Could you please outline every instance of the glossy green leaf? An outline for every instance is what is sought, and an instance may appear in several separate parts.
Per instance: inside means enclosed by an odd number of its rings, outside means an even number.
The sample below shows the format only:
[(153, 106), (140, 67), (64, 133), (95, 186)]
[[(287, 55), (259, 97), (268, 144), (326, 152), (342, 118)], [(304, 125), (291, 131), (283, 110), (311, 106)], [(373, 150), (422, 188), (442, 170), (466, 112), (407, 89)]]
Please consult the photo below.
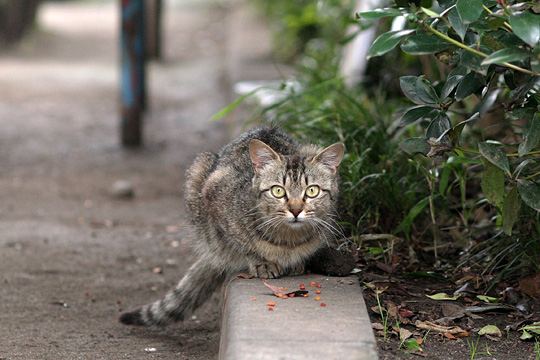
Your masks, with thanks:
[(369, 49), (367, 57), (369, 58), (383, 55), (397, 46), (402, 39), (404, 37), (414, 32), (416, 30), (410, 29), (407, 30), (391, 31), (384, 33), (377, 37)]
[(367, 11), (357, 13), (357, 17), (372, 20), (378, 19), (386, 17), (395, 17), (401, 15), (401, 13), (398, 9), (392, 8), (381, 8), (379, 9), (378, 9)]
[(457, 0), (456, 7), (458, 13), (462, 21), (467, 24), (475, 21), (479, 18), (483, 11), (483, 6), (482, 0)]
[(512, 235), (512, 229), (515, 223), (519, 217), (519, 213), (521, 205), (521, 201), (518, 192), (517, 187), (513, 186), (506, 196), (504, 202), (502, 211), (503, 223), (503, 231), (508, 235)]
[(431, 118), (430, 114), (436, 111), (433, 107), (421, 105), (415, 106), (408, 109), (403, 115), (400, 120), (400, 125), (407, 125), (416, 121), (422, 118)]
[(464, 23), (458, 13), (456, 8), (453, 8), (448, 14), (448, 20), (450, 24), (456, 33), (461, 39), (462, 40), (464, 40), (468, 27), (468, 25)]
[(482, 87), (483, 83), (483, 78), (478, 74), (474, 72), (470, 72), (469, 74), (465, 75), (458, 85), (457, 87), (455, 96), (456, 100), (461, 100), (474, 93)]
[(501, 64), (505, 62), (509, 62), (520, 61), (525, 59), (529, 57), (528, 53), (522, 50), (515, 48), (505, 48), (495, 52), (491, 54), (486, 58), (482, 61), (481, 65), (497, 64)]
[(484, 160), (484, 170), (482, 174), (481, 185), (482, 190), (487, 200), (492, 204), (500, 209), (504, 201), (504, 195), (505, 177), (503, 171), (489, 162)]
[(509, 22), (515, 35), (516, 35), (520, 38), (526, 43), (533, 47), (537, 45), (540, 40), (540, 15), (529, 12), (526, 11), (516, 15), (511, 15), (509, 18)]
[(487, 142), (483, 142), (478, 144), (479, 150), (483, 157), (496, 166), (510, 175), (510, 168), (508, 159), (506, 154), (503, 149), (499, 146), (495, 144)]
[(436, 104), (439, 100), (434, 88), (429, 81), (422, 77), (410, 76), (404, 76), (400, 78), (400, 86), (403, 92), (409, 99), (418, 104)]
[(421, 137), (416, 137), (414, 138), (409, 138), (400, 143), (400, 148), (408, 154), (411, 155), (417, 154), (419, 153), (425, 155), (430, 151), (430, 147), (425, 138)]
[(411, 208), (406, 216), (399, 225), (395, 232), (403, 232), (407, 234), (410, 233), (410, 229), (415, 219), (425, 208), (429, 202), (429, 196), (424, 198)]
[(519, 156), (522, 156), (526, 154), (536, 147), (540, 142), (540, 112), (536, 112), (534, 116), (530, 121), (530, 123), (526, 131), (523, 136), (523, 140), (519, 146), (518, 151)]
[(451, 124), (450, 120), (446, 114), (442, 112), (432, 120), (429, 125), (426, 131), (426, 138), (428, 139), (433, 138), (437, 139), (444, 133), (451, 128)]
[(424, 7), (420, 7), (421, 11), (425, 13), (427, 15), (432, 18), (436, 18), (440, 17), (440, 14), (437, 13), (432, 10), (429, 9)]
[(527, 331), (540, 335), (540, 322), (536, 321), (538, 322), (533, 322), (533, 323), (522, 327), (520, 330)]
[(406, 53), (413, 55), (421, 55), (434, 53), (442, 51), (446, 49), (450, 46), (447, 42), (441, 41), (438, 37), (421, 33), (410, 36), (405, 42), (400, 45), (401, 49)]
[(530, 181), (520, 179), (518, 182), (518, 191), (520, 196), (524, 203), (535, 210), (540, 211), (540, 184)]
[(474, 122), (479, 119), (480, 115), (477, 111), (472, 116), (453, 127), (449, 134), (450, 139), (453, 145), (455, 146), (459, 144), (459, 138), (465, 126), (469, 123)]
[(448, 97), (461, 81), (462, 80), (464, 76), (462, 75), (455, 75), (448, 77), (441, 91), (441, 99), (444, 99)]

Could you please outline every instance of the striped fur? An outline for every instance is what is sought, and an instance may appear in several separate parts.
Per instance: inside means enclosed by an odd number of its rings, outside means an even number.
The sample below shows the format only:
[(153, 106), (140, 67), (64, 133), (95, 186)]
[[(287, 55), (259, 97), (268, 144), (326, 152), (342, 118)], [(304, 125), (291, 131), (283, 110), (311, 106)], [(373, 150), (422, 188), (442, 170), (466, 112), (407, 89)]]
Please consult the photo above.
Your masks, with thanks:
[[(120, 322), (130, 325), (162, 325), (183, 319), (198, 307), (229, 277), (238, 272), (247, 272), (260, 278), (273, 278), (292, 273), (302, 273), (305, 261), (340, 231), (335, 220), (335, 200), (337, 196), (337, 167), (343, 156), (343, 144), (335, 144), (325, 149), (310, 145), (301, 145), (277, 128), (265, 127), (247, 132), (225, 147), (217, 154), (201, 153), (187, 172), (185, 196), (188, 210), (197, 233), (197, 239), (194, 243), (199, 259), (193, 264), (184, 277), (164, 298), (134, 311), (121, 314)], [(321, 190), (318, 196), (309, 198), (305, 192), (310, 185), (317, 185)], [(284, 189), (286, 196), (278, 197), (272, 195), (271, 188), (277, 185)]]

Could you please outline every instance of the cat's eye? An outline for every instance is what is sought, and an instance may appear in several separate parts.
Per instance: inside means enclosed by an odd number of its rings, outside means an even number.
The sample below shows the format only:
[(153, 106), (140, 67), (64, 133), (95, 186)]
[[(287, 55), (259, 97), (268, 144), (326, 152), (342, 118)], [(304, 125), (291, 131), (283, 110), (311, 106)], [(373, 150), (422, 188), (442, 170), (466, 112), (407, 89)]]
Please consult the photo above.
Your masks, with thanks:
[(320, 192), (320, 190), (319, 186), (315, 185), (312, 185), (308, 187), (305, 192), (306, 196), (311, 197), (309, 198), (314, 198), (318, 196)]
[(276, 185), (271, 187), (271, 193), (274, 197), (279, 198), (283, 198), (285, 195), (285, 190), (283, 187)]

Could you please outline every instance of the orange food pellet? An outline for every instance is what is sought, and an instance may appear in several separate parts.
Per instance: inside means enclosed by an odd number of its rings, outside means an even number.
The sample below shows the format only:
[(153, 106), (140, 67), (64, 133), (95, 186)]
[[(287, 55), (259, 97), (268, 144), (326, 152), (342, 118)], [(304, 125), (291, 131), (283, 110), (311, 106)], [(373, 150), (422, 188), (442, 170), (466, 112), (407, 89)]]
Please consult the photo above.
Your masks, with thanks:
[(315, 287), (317, 283), (315, 281), (311, 281), (310, 284), (310, 286)]
[(321, 307), (325, 307), (328, 305), (326, 303), (322, 302), (320, 304)]
[(305, 290), (305, 286), (304, 283), (300, 283), (299, 285), (299, 289), (301, 290)]
[(321, 294), (321, 290), (317, 290), (319, 289), (315, 290), (316, 295), (317, 294)]
[(276, 303), (272, 301), (268, 301), (267, 304), (267, 306), (271, 307), (275, 307), (276, 305)]
[(320, 296), (315, 296), (314, 300), (319, 301), (321, 299)]
[(268, 307), (268, 311), (272, 311), (275, 309), (272, 307)]
[(310, 296), (306, 293), (307, 294), (303, 294), (303, 297), (307, 297)]

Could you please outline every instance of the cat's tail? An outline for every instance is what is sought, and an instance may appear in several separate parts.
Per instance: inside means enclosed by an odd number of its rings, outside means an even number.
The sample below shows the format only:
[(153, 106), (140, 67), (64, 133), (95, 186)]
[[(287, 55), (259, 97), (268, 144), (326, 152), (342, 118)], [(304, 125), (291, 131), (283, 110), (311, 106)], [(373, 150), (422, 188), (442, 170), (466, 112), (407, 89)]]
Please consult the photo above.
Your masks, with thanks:
[(185, 275), (174, 289), (168, 292), (164, 298), (142, 307), (134, 311), (123, 313), (118, 320), (125, 325), (139, 325), (143, 326), (160, 325), (164, 325), (171, 322), (182, 320), (207, 300), (217, 287), (221, 285), (225, 279), (226, 275), (224, 271), (213, 265), (209, 259), (203, 257), (193, 264)]

